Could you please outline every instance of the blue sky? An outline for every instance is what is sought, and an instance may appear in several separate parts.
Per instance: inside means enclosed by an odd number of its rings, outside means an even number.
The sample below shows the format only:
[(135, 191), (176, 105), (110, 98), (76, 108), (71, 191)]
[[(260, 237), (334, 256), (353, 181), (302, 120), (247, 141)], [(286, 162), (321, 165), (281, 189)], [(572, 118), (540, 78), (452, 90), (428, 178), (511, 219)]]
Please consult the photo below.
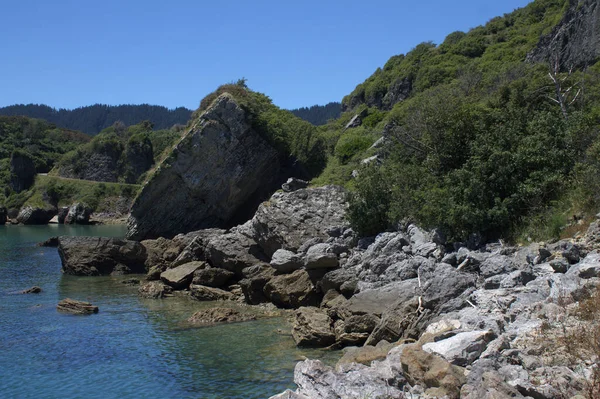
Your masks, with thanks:
[(465, 31), (527, 4), (529, 0), (429, 0), (421, 1), (385, 0), (356, 1), (306, 0), (302, 1), (266, 0), (193, 1), (189, 0), (113, 0), (93, 1), (71, 0), (0, 0), (0, 107), (17, 103), (43, 103), (55, 107), (73, 108), (96, 103), (117, 104), (151, 103), (173, 108), (179, 106), (196, 108), (203, 97), (219, 85), (246, 77), (251, 88), (269, 95), (278, 106), (289, 108), (339, 101), (395, 54), (405, 53), (423, 41), (441, 42), (447, 34), (457, 30)]

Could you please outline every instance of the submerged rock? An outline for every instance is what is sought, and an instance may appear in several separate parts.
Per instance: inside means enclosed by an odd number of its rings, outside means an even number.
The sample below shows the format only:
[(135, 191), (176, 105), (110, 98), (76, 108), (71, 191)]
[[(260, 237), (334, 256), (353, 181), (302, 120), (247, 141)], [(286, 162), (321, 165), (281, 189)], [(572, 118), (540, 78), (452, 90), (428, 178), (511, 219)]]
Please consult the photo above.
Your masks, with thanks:
[(187, 321), (195, 325), (210, 325), (222, 323), (245, 322), (245, 321), (256, 320), (256, 316), (251, 314), (242, 313), (231, 308), (218, 307), (216, 308), (212, 308), (199, 311), (193, 314)]
[(138, 291), (138, 295), (143, 298), (154, 299), (160, 299), (165, 297), (172, 293), (172, 287), (169, 286), (161, 281), (151, 281), (139, 287)]
[(99, 310), (97, 306), (95, 306), (88, 302), (74, 300), (69, 298), (60, 301), (57, 306), (57, 310), (61, 312), (69, 313), (74, 314), (89, 314), (98, 313)]
[(41, 293), (42, 291), (41, 287), (37, 286), (34, 286), (32, 287), (22, 291), (21, 293), (24, 294), (34, 294)]

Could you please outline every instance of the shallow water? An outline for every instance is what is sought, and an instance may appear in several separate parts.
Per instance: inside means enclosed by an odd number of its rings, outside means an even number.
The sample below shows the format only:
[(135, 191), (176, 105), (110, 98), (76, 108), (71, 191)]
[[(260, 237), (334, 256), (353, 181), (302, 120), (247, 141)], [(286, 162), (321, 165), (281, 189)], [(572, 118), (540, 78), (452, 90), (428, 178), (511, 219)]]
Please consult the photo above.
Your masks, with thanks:
[[(305, 356), (333, 361), (339, 354), (313, 350), (298, 350), (288, 333), (291, 328), (283, 318), (276, 318), (203, 328), (186, 328), (184, 321), (197, 310), (212, 305), (183, 298), (148, 300), (137, 298), (137, 288), (119, 283), (126, 277), (74, 277), (61, 274), (59, 257), (55, 248), (41, 248), (34, 244), (55, 235), (124, 236), (124, 226), (85, 226), (75, 227), (52, 225), (48, 226), (0, 226), (0, 390), (0, 398), (246, 398), (266, 398), (287, 388), (293, 388), (293, 369), (296, 362)], [(92, 302), (100, 308), (98, 315), (76, 316), (56, 312), (56, 303), (65, 297)], [(23, 295), (18, 292), (34, 285), (42, 287), (43, 293)]]

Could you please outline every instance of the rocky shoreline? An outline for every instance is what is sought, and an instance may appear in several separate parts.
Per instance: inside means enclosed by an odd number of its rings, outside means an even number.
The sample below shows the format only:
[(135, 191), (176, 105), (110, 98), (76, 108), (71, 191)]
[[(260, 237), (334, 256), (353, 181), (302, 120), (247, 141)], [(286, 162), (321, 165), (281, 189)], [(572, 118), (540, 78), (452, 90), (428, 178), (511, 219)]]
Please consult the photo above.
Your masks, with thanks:
[[(311, 359), (298, 364), (295, 372), (296, 392), (288, 391), (273, 398), (365, 398), (453, 398), (556, 397), (565, 390), (570, 397), (582, 391), (595, 363), (548, 361), (540, 348), (548, 345), (540, 331), (553, 328), (559, 313), (593, 295), (600, 280), (600, 224), (595, 221), (588, 232), (576, 239), (518, 247), (494, 243), (477, 247), (470, 243), (447, 243), (439, 232), (426, 232), (411, 224), (370, 238), (359, 238), (345, 222), (346, 194), (340, 187), (330, 186), (276, 193), (259, 207), (252, 220), (228, 230), (210, 228), (168, 238), (138, 241), (85, 237), (59, 237), (59, 250), (65, 274), (84, 275), (148, 273), (138, 292), (148, 298), (166, 298), (174, 292), (184, 293), (199, 301), (230, 300), (252, 304), (271, 303), (282, 309), (295, 309), (292, 336), (299, 346), (346, 348), (344, 357), (334, 369)], [(212, 319), (238, 321), (237, 313), (222, 309), (214, 314), (198, 315), (198, 319), (210, 324)]]

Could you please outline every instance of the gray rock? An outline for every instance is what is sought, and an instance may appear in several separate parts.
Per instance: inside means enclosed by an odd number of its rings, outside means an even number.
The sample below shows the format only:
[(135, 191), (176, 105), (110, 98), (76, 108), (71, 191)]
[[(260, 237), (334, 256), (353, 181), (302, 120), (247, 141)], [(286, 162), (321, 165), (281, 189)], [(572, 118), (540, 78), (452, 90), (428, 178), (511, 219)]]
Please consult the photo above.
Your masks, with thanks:
[(570, 267), (570, 265), (568, 261), (562, 258), (558, 259), (556, 259), (549, 262), (549, 264), (556, 273), (566, 273)]
[(356, 289), (357, 279), (357, 272), (353, 269), (340, 268), (335, 270), (329, 271), (325, 274), (318, 284), (322, 292), (327, 292), (330, 290), (335, 290), (343, 294), (347, 297), (349, 297), (353, 295)]
[(113, 238), (95, 237), (82, 237), (59, 237), (58, 251), (62, 264), (62, 272), (66, 274), (91, 276), (102, 275), (108, 275), (118, 271), (128, 273), (145, 273), (146, 249), (138, 242)]
[(338, 267), (339, 263), (336, 254), (333, 252), (330, 244), (323, 243), (321, 244), (317, 244), (309, 248), (306, 254), (305, 261), (304, 265), (307, 270), (318, 269), (329, 269)]
[(281, 273), (289, 273), (295, 271), (303, 266), (303, 262), (300, 256), (290, 251), (282, 249), (278, 249), (273, 255), (270, 263), (272, 267), (276, 270)]
[(233, 272), (240, 276), (244, 268), (264, 262), (269, 261), (256, 242), (252, 239), (238, 232), (237, 229), (232, 229), (229, 233), (213, 235), (209, 238), (205, 246), (205, 257), (212, 266), (225, 269)]
[(234, 273), (224, 269), (214, 268), (208, 267), (210, 268), (202, 268), (195, 271), (193, 277), (192, 284), (218, 288), (226, 286), (229, 281), (234, 278), (235, 274)]
[(252, 127), (248, 113), (241, 107), (231, 95), (226, 93), (221, 95), (201, 114), (191, 122), (191, 126), (169, 155), (156, 169), (153, 175), (143, 187), (133, 204), (128, 222), (128, 238), (135, 239), (153, 238), (159, 236), (171, 237), (179, 233), (210, 227), (219, 227), (229, 224), (242, 213), (250, 213), (258, 198), (274, 191), (278, 186), (281, 171), (278, 152)]
[(335, 186), (320, 187), (301, 189), (290, 193), (282, 192), (277, 192), (267, 201), (260, 205), (251, 221), (240, 227), (240, 232), (255, 240), (269, 257), (273, 255), (277, 249), (283, 248), (294, 252), (299, 250), (300, 246), (308, 240), (314, 238), (325, 240), (329, 237), (327, 232), (330, 228), (346, 224), (345, 217), (347, 205), (345, 189)]
[(500, 274), (505, 274), (509, 273), (518, 269), (517, 265), (508, 257), (504, 255), (493, 255), (484, 260), (479, 266), (479, 270), (482, 276), (485, 278)]
[(459, 333), (449, 338), (423, 345), (424, 352), (433, 353), (439, 355), (453, 364), (464, 366), (471, 364), (483, 353), (487, 346), (487, 344), (495, 338), (493, 331), (471, 331)]
[(26, 206), (19, 211), (17, 218), (17, 222), (26, 225), (44, 225), (48, 223), (57, 213), (57, 209), (54, 207), (48, 206), (44, 208)]
[(334, 323), (327, 314), (319, 309), (314, 307), (300, 307), (295, 313), (295, 321), (292, 330), (292, 336), (298, 346), (321, 347), (326, 347), (332, 345), (335, 341), (336, 337), (332, 327)]
[(205, 262), (190, 262), (165, 271), (160, 274), (160, 279), (167, 284), (177, 290), (184, 289), (188, 287), (192, 281), (195, 272), (200, 269), (204, 268), (207, 266)]
[(296, 191), (297, 190), (307, 188), (309, 183), (308, 181), (303, 180), (295, 178), (292, 177), (287, 180), (286, 183), (282, 184), (281, 188), (282, 186), (283, 191), (288, 192)]
[(68, 212), (64, 219), (64, 224), (76, 224), (85, 225), (89, 224), (90, 215), (92, 214), (92, 209), (84, 204), (80, 203), (75, 203), (70, 207)]
[(600, 253), (589, 253), (578, 265), (570, 267), (569, 274), (576, 273), (580, 278), (587, 279), (594, 277), (600, 277)]

